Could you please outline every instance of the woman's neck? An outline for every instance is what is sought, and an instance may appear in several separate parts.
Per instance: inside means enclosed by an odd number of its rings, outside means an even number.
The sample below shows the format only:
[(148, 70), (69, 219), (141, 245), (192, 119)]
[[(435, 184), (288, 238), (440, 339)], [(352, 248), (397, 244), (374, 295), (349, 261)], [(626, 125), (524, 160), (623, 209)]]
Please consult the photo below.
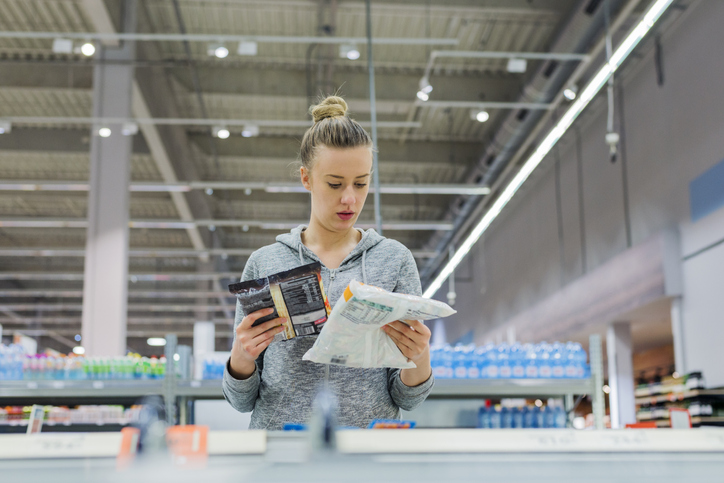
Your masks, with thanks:
[(339, 250), (350, 246), (354, 247), (361, 239), (361, 233), (353, 227), (345, 232), (334, 232), (326, 229), (313, 218), (312, 218), (307, 228), (301, 234), (303, 244), (308, 247), (318, 249), (326, 252)]

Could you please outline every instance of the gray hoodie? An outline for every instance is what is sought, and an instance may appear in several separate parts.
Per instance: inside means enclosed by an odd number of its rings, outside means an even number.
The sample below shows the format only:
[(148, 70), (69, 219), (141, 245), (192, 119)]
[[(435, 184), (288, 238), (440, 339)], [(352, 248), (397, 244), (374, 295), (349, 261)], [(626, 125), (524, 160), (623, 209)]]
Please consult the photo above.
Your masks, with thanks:
[[(408, 387), (400, 380), (400, 369), (361, 369), (303, 361), (302, 357), (315, 342), (317, 336), (304, 336), (285, 341), (274, 341), (257, 359), (255, 372), (246, 380), (238, 380), (230, 375), (227, 364), (223, 379), (223, 393), (228, 402), (240, 412), (252, 412), (250, 429), (280, 430), (285, 423), (306, 423), (310, 418), (314, 399), (325, 379), (325, 369), (329, 369), (329, 386), (338, 398), (339, 409), (337, 417), (339, 425), (365, 427), (374, 419), (399, 419), (401, 408), (409, 411), (420, 405), (427, 397), (434, 383), (433, 377), (415, 387)], [(415, 295), (421, 295), (421, 286), (415, 261), (409, 250), (397, 241), (388, 239), (370, 229), (363, 232), (360, 242), (335, 270), (330, 270), (322, 264), (323, 285), (331, 306), (335, 304), (352, 278), (390, 291)], [(301, 242), (301, 233), (306, 227), (302, 225), (285, 234), (277, 236), (277, 243), (261, 248), (253, 253), (246, 264), (241, 280), (245, 281), (266, 276), (319, 260), (317, 256)], [(245, 315), (237, 300), (235, 329)]]

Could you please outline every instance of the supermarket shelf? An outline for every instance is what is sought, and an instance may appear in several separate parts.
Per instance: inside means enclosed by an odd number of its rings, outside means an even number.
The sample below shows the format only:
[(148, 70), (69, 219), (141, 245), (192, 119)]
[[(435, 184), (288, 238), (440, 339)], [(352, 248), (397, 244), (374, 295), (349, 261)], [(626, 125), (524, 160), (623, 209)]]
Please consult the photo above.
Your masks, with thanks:
[(639, 397), (635, 399), (636, 405), (654, 405), (667, 402), (675, 402), (698, 397), (701, 396), (724, 396), (724, 389), (713, 389), (709, 390), (699, 389), (683, 392), (666, 394), (655, 396)]
[(471, 380), (437, 379), (430, 397), (441, 398), (452, 397), (558, 397), (572, 394), (576, 395), (589, 394), (593, 392), (592, 379), (489, 379)]
[(161, 380), (136, 381), (132, 380), (113, 380), (93, 381), (89, 380), (77, 381), (51, 381), (0, 381), (0, 401), (5, 398), (23, 398), (56, 399), (68, 398), (72, 399), (91, 398), (138, 398), (148, 395), (163, 395), (163, 385)]
[(177, 396), (198, 399), (219, 399), (223, 398), (222, 386), (222, 382), (221, 378), (216, 380), (188, 381), (179, 381), (176, 386), (175, 393)]
[[(76, 433), (99, 432), (117, 432), (128, 425), (128, 422), (87, 423), (65, 423), (49, 421), (44, 421), (41, 432), (45, 433), (52, 432), (71, 432)], [(27, 430), (28, 420), (20, 421), (0, 421), (0, 434), (25, 433)]]

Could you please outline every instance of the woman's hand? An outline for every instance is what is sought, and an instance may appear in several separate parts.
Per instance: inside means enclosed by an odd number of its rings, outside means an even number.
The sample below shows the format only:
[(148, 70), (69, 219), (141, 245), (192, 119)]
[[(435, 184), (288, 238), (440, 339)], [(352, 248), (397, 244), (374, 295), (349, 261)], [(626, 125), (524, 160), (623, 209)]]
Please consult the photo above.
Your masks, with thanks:
[(274, 308), (268, 308), (251, 313), (242, 319), (235, 331), (236, 335), (231, 351), (230, 366), (230, 374), (237, 379), (247, 379), (252, 375), (256, 367), (255, 362), (257, 358), (271, 343), (275, 335), (283, 331), (286, 319), (278, 318), (265, 322), (255, 327), (251, 327), (258, 319), (273, 313)]
[(429, 343), (431, 336), (431, 330), (419, 321), (415, 320), (413, 321), (396, 321), (382, 327), (383, 331), (390, 336), (402, 353), (409, 360), (415, 363), (417, 367), (414, 369), (403, 369), (400, 375), (402, 382), (409, 387), (416, 386), (428, 380), (432, 372), (430, 361)]

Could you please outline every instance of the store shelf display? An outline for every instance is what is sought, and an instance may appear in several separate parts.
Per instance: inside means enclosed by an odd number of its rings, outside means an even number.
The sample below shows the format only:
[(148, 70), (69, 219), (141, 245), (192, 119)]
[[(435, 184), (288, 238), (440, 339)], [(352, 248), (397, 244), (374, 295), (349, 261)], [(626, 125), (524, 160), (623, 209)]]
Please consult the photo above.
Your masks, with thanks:
[(431, 361), (433, 373), (437, 379), (584, 379), (590, 377), (590, 367), (587, 363), (587, 354), (580, 344), (573, 342), (564, 343), (556, 342), (552, 344), (542, 342), (538, 344), (489, 344), (479, 347), (474, 345), (436, 346), (431, 348)]

